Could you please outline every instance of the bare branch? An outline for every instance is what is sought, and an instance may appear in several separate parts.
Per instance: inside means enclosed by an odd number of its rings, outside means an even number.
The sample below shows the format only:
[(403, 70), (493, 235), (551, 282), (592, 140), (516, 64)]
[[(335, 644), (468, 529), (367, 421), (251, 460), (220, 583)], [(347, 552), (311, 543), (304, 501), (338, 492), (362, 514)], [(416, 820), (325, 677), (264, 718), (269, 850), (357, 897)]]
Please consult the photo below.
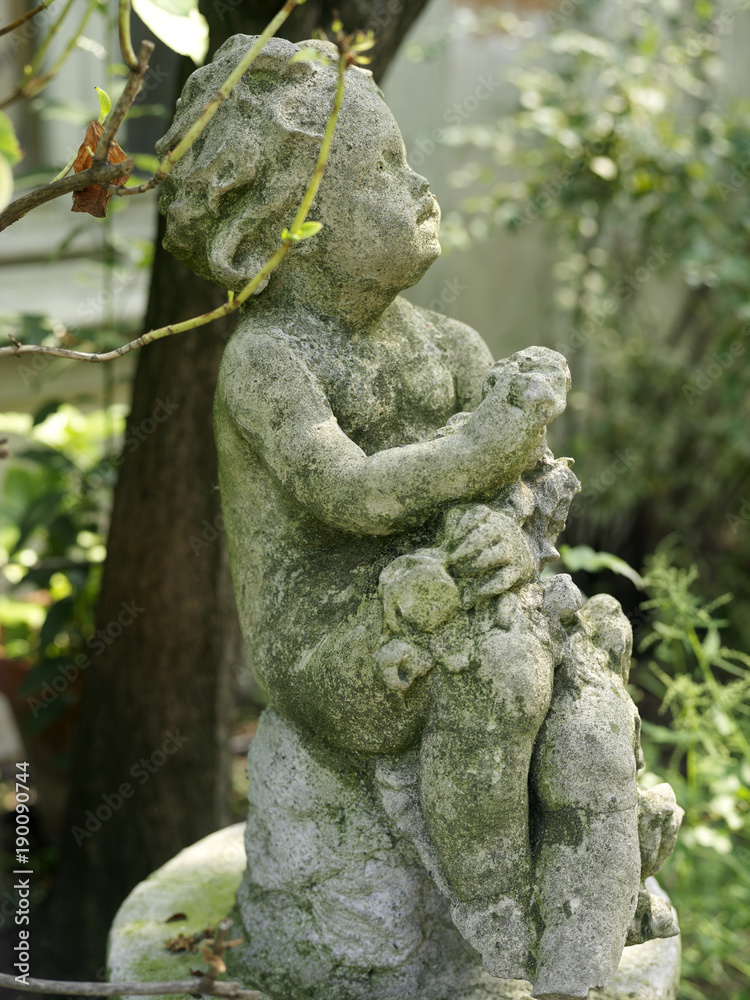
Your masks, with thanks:
[(0, 215), (0, 232), (20, 219), (30, 211), (38, 206), (72, 191), (79, 190), (94, 184), (106, 185), (111, 181), (130, 174), (134, 167), (134, 161), (128, 158), (116, 164), (102, 163), (93, 165), (88, 169), (77, 174), (73, 174), (43, 186), (13, 201)]
[(132, 160), (127, 159), (116, 165), (107, 163), (110, 145), (140, 89), (143, 76), (147, 70), (150, 57), (154, 49), (154, 42), (142, 41), (136, 69), (130, 71), (123, 91), (116, 105), (109, 115), (96, 149), (92, 165), (88, 170), (55, 181), (13, 202), (0, 215), (0, 232), (38, 206), (71, 191), (80, 190), (93, 184), (107, 185), (111, 181), (130, 174), (134, 165)]
[(243, 988), (241, 984), (236, 982), (215, 981), (212, 977), (206, 975), (188, 980), (182, 980), (148, 983), (118, 982), (109, 983), (93, 982), (75, 982), (27, 978), (23, 979), (7, 974), (0, 974), (0, 986), (20, 992), (44, 993), (62, 995), (93, 996), (113, 996), (134, 995), (143, 996), (177, 994), (187, 994), (220, 997), (229, 1000), (265, 1000), (260, 992)]
[(40, 4), (3, 28), (0, 28), (0, 36), (4, 35), (11, 32), (35, 16), (42, 11), (48, 8), (55, 0), (44, 0)]
[(36, 53), (32, 61), (25, 71), (26, 80), (23, 84), (18, 86), (5, 98), (0, 101), (0, 109), (20, 98), (30, 99), (43, 90), (56, 75), (75, 47), (77, 41), (82, 33), (89, 18), (97, 6), (98, 0), (90, 0), (77, 27), (50, 70), (40, 75), (36, 75), (50, 42), (57, 32), (64, 18), (71, 6), (72, 0), (69, 1)]
[(143, 77), (148, 67), (149, 60), (155, 46), (153, 42), (146, 40), (141, 43), (136, 68), (131, 70), (126, 81), (125, 87), (117, 103), (108, 116), (105, 123), (103, 132), (99, 139), (93, 160), (94, 165), (105, 162), (108, 156), (110, 143), (115, 137), (117, 132), (140, 89)]
[(229, 95), (234, 87), (265, 46), (266, 42), (272, 37), (297, 6), (306, 0), (286, 0), (283, 6), (232, 72), (214, 97), (206, 106), (200, 117), (186, 133), (175, 148), (162, 160), (156, 173), (151, 179), (136, 187), (114, 189), (110, 189), (110, 193), (120, 196), (130, 196), (143, 193), (157, 186), (168, 174), (184, 154), (189, 149)]

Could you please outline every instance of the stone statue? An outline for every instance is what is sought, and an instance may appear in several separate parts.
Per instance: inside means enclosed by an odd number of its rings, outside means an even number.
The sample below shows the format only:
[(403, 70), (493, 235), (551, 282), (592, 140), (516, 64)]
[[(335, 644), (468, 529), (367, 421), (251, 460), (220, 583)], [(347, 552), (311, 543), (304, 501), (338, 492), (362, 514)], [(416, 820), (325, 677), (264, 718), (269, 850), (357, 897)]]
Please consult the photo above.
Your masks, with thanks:
[[(505, 979), (530, 979), (535, 997), (581, 998), (613, 977), (625, 944), (678, 933), (672, 908), (640, 886), (672, 850), (681, 813), (668, 786), (638, 795), (639, 719), (625, 688), (632, 644), (630, 625), (615, 600), (602, 595), (585, 602), (568, 575), (541, 577), (579, 485), (566, 459), (555, 460), (545, 444), (545, 427), (563, 411), (570, 376), (562, 355), (532, 347), (496, 364), (476, 331), (400, 298), (438, 256), (439, 209), (426, 180), (409, 169), (397, 125), (367, 71), (351, 67), (327, 171), (310, 217), (324, 223), (321, 233), (297, 246), (242, 313), (221, 365), (214, 411), (223, 509), (240, 620), (252, 668), (270, 703), (249, 754), (248, 868), (237, 900), (246, 940), (235, 956), (233, 974), (279, 998), (475, 998), (515, 996)], [(290, 61), (298, 46), (273, 39), (163, 186), (160, 205), (167, 218), (165, 245), (205, 277), (238, 291), (275, 250), (312, 172), (332, 100), (336, 69), (320, 61)], [(159, 156), (173, 147), (254, 39), (238, 34), (189, 79)], [(335, 62), (333, 45), (303, 43)]]

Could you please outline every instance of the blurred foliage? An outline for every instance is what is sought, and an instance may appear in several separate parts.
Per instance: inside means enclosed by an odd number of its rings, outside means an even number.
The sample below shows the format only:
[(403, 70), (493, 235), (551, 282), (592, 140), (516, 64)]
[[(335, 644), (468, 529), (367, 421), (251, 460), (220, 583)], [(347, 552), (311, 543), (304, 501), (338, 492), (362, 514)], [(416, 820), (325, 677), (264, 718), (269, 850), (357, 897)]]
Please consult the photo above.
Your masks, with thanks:
[[(750, 559), (750, 400), (747, 360), (750, 343), (750, 102), (730, 100), (721, 53), (723, 40), (748, 13), (746, 4), (678, 1), (580, 0), (511, 27), (518, 57), (505, 76), (515, 89), (515, 109), (495, 121), (447, 128), (442, 141), (464, 151), (466, 159), (451, 181), (465, 192), (461, 213), (446, 218), (448, 242), (461, 247), (499, 228), (555, 246), (556, 344), (572, 365), (573, 387), (565, 420), (565, 453), (574, 455), (583, 488), (571, 511), (567, 539), (607, 550), (633, 566), (646, 565), (644, 585), (650, 599), (631, 617), (647, 633), (633, 674), (644, 719), (645, 756), (655, 773), (645, 774), (645, 783), (667, 779), (687, 813), (678, 846), (661, 877), (679, 912), (683, 931), (682, 1000), (747, 1000), (750, 971), (750, 658), (728, 647), (750, 648), (747, 570)], [(598, 590), (606, 560), (586, 545), (560, 549), (569, 570), (584, 573), (586, 590)], [(706, 602), (698, 593), (734, 592), (738, 599)], [(474, 27), (486, 30), (479, 14)]]
[(728, 604), (728, 596), (707, 604), (691, 589), (698, 572), (674, 567), (668, 546), (662, 546), (647, 564), (644, 583), (650, 599), (642, 605), (651, 629), (638, 650), (650, 657), (647, 685), (661, 702), (661, 713), (670, 726), (643, 723), (643, 741), (647, 761), (659, 775), (647, 773), (641, 781), (647, 785), (668, 779), (686, 813), (674, 854), (659, 876), (678, 911), (683, 937), (683, 976), (679, 996), (685, 1000), (747, 1000), (750, 977), (750, 683), (750, 656), (724, 647), (721, 634), (727, 622), (715, 613)]
[[(551, 33), (521, 43), (516, 65), (505, 70), (516, 91), (516, 109), (497, 121), (446, 128), (443, 141), (466, 150), (468, 160), (452, 180), (466, 191), (461, 218), (448, 219), (448, 237), (460, 245), (499, 226), (556, 245), (557, 348), (570, 360), (574, 387), (565, 419), (566, 453), (576, 456), (576, 472), (585, 487), (573, 506), (569, 539), (590, 542), (639, 566), (665, 535), (676, 531), (685, 552), (697, 559), (706, 591), (747, 594), (746, 568), (750, 559), (750, 406), (747, 360), (750, 350), (750, 101), (730, 102), (723, 79), (722, 40), (747, 13), (743, 4), (665, 0), (651, 4), (628, 0), (583, 0), (546, 12)], [(750, 642), (750, 619), (738, 603), (727, 608), (732, 643), (745, 648)], [(514, 36), (540, 34), (539, 17)]]
[(112, 489), (120, 461), (112, 451), (112, 442), (124, 429), (124, 407), (118, 406), (85, 414), (72, 406), (52, 399), (34, 415), (0, 414), (0, 431), (28, 436), (29, 446), (12, 454), (3, 473), (0, 512), (0, 635), (6, 659), (24, 661), (31, 666), (20, 693), (32, 710), (27, 720), (29, 738), (67, 712), (77, 697), (77, 686), (59, 681), (62, 691), (41, 711), (32, 711), (44, 691), (58, 691), (52, 684), (64, 675), (78, 654), (85, 653), (87, 641), (94, 632), (95, 605), (98, 594)]

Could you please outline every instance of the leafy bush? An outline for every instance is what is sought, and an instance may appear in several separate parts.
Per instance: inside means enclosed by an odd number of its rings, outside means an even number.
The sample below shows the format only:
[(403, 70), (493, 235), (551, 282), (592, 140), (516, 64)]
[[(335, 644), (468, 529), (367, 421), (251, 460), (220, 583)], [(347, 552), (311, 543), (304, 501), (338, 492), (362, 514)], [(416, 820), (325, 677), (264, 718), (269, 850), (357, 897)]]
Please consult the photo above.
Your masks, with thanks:
[(683, 937), (683, 977), (680, 996), (688, 1000), (708, 1000), (720, 996), (728, 1000), (746, 1000), (750, 969), (750, 670), (750, 656), (723, 647), (721, 633), (727, 622), (715, 613), (728, 602), (728, 595), (707, 605), (692, 589), (698, 570), (676, 568), (665, 545), (649, 561), (643, 584), (651, 598), (641, 606), (650, 619), (651, 631), (640, 645), (640, 654), (649, 653), (650, 674), (641, 672), (641, 678), (659, 698), (669, 726), (642, 723), (647, 762), (660, 762), (659, 776), (645, 774), (645, 783), (669, 780), (686, 815), (674, 854), (660, 876), (679, 913)]
[(29, 433), (31, 446), (11, 457), (4, 474), (0, 520), (0, 568), (6, 581), (0, 599), (0, 626), (6, 660), (25, 660), (30, 666), (20, 693), (32, 709), (26, 720), (28, 736), (51, 724), (76, 701), (76, 686), (69, 685), (41, 711), (32, 711), (41, 694), (82, 651), (94, 628), (94, 613), (105, 546), (111, 492), (119, 461), (106, 455), (109, 440), (123, 430), (124, 416), (121, 406), (84, 414), (72, 406), (53, 401), (34, 416), (4, 414), (0, 419), (2, 430)]
[[(575, 378), (566, 421), (566, 452), (575, 455), (584, 490), (573, 507), (570, 537), (618, 554), (638, 566), (665, 535), (676, 530), (684, 550), (697, 560), (707, 589), (747, 594), (746, 566), (750, 560), (750, 486), (748, 480), (750, 404), (747, 361), (750, 351), (750, 122), (747, 100), (730, 104), (722, 80), (721, 41), (747, 13), (734, 6), (666, 0), (650, 5), (630, 0), (602, 4), (581, 0), (564, 15), (550, 11), (551, 35), (524, 44), (519, 64), (508, 71), (518, 95), (517, 109), (494, 123), (448, 129), (447, 142), (470, 149), (475, 162), (457, 171), (456, 183), (467, 188), (458, 240), (494, 225), (518, 232), (538, 231), (556, 244), (557, 347), (568, 357)], [(727, 609), (733, 643), (746, 647), (750, 641), (750, 620), (738, 604)]]

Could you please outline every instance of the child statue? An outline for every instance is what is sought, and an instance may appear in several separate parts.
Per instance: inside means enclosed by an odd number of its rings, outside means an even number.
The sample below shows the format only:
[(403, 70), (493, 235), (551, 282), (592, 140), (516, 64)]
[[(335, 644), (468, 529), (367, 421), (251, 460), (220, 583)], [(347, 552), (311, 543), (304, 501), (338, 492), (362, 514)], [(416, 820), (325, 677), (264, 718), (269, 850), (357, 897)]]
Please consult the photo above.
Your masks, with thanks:
[[(503, 998), (506, 979), (531, 979), (535, 997), (581, 998), (613, 977), (625, 942), (678, 933), (670, 906), (639, 887), (671, 850), (681, 814), (667, 785), (640, 798), (634, 781), (640, 761), (638, 714), (625, 689), (632, 641), (629, 624), (614, 600), (600, 596), (585, 603), (568, 576), (541, 577), (579, 485), (566, 460), (555, 461), (545, 444), (545, 427), (563, 411), (570, 378), (564, 357), (546, 348), (530, 348), (496, 364), (476, 331), (400, 298), (439, 255), (439, 208), (426, 180), (409, 169), (399, 129), (368, 72), (351, 67), (327, 169), (310, 217), (324, 223), (320, 234), (298, 245), (244, 310), (222, 361), (214, 409), (223, 511), (241, 625), (253, 672), (271, 702), (249, 755), (248, 871), (237, 899), (248, 942), (240, 952), (245, 980), (277, 997)], [(274, 251), (305, 190), (330, 110), (336, 70), (323, 62), (291, 61), (299, 47), (273, 38), (161, 189), (167, 247), (204, 276), (238, 292)], [(254, 39), (235, 35), (188, 81), (160, 156), (175, 145)], [(303, 45), (335, 60), (328, 42)]]

